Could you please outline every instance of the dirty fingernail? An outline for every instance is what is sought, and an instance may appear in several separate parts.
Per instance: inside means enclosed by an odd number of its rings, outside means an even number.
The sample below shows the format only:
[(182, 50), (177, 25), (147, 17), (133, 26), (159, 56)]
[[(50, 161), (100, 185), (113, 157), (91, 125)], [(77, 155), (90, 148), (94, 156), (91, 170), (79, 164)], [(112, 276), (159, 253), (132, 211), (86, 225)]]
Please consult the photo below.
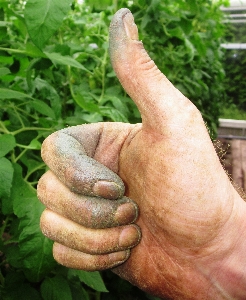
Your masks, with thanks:
[(124, 248), (128, 248), (136, 246), (139, 242), (141, 238), (141, 233), (140, 228), (136, 225), (131, 225), (122, 230), (122, 231), (119, 238), (119, 246)]
[(138, 205), (132, 202), (128, 202), (119, 206), (115, 214), (115, 221), (120, 225), (124, 225), (132, 223), (137, 220), (138, 214)]
[(122, 251), (111, 253), (110, 252), (109, 257), (110, 261), (117, 263), (116, 262), (120, 263), (118, 262), (123, 262), (127, 259), (129, 258), (130, 254), (130, 250), (125, 250), (127, 251)]
[(114, 200), (119, 198), (122, 197), (124, 192), (120, 186), (113, 182), (103, 181), (98, 181), (94, 184), (93, 189), (93, 193), (100, 197), (107, 199)]
[(132, 14), (131, 13), (128, 13), (123, 17), (123, 21), (125, 28), (127, 36), (133, 40), (138, 40), (138, 29), (135, 23), (134, 24), (134, 19)]

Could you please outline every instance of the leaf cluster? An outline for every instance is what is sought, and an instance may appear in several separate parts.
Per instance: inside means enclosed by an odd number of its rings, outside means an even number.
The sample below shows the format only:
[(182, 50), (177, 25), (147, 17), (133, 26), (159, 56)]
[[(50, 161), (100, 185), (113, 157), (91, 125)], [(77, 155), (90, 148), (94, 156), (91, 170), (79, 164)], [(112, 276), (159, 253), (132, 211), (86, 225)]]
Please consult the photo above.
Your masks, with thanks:
[(0, 194), (0, 298), (4, 300), (27, 299), (86, 299), (106, 300), (123, 299), (154, 299), (107, 272), (101, 274), (97, 272), (91, 273), (67, 269), (57, 265), (52, 256), (52, 242), (42, 235), (39, 228), (39, 219), (44, 207), (37, 199), (36, 186), (41, 175), (47, 170), (40, 157), (41, 143), (49, 134), (64, 127), (93, 122), (110, 121), (137, 123), (142, 121), (135, 105), (121, 88), (109, 61), (108, 50), (108, 26), (113, 15), (120, 7), (129, 7), (134, 14), (140, 36), (151, 56), (159, 67), (175, 85), (197, 105), (210, 127), (215, 128), (220, 108), (223, 104), (223, 87), (222, 82), (224, 71), (221, 62), (222, 53), (219, 46), (223, 33), (222, 16), (219, 7), (224, 1), (215, 4), (211, 1), (199, 0), (182, 1), (158, 0), (114, 1), (110, 0), (100, 1), (87, 0), (81, 5), (79, 1), (61, 0), (0, 0)]

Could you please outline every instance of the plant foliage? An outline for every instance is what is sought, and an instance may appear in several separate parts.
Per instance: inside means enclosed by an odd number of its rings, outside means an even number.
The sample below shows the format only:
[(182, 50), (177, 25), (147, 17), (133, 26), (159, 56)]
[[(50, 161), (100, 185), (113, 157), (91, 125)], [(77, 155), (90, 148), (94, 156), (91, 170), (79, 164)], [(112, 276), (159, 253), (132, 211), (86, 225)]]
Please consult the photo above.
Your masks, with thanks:
[[(224, 59), (224, 66), (226, 74), (225, 86), (226, 90), (227, 99), (227, 106), (234, 110), (237, 108), (241, 109), (244, 113), (246, 110), (246, 51), (238, 49), (236, 50), (227, 50)], [(246, 43), (246, 28), (245, 23), (228, 23), (226, 34), (226, 38), (227, 42), (232, 43)]]
[(134, 14), (140, 30), (140, 36), (151, 56), (160, 68), (174, 84), (198, 106), (209, 126), (215, 128), (220, 108), (223, 104), (223, 86), (222, 81), (224, 73), (221, 63), (221, 51), (219, 45), (223, 34), (222, 17), (219, 7), (223, 2), (214, 3), (205, 0), (173, 1), (169, 0), (103, 1), (87, 1), (83, 4), (70, 0), (61, 1), (57, 0), (0, 0), (0, 136), (0, 259), (0, 298), (4, 300), (39, 299), (49, 300), (58, 299), (100, 299), (104, 300), (125, 299), (154, 299), (114, 276), (111, 272), (102, 273), (96, 272), (91, 273), (67, 269), (56, 264), (52, 256), (52, 242), (42, 235), (39, 228), (39, 219), (44, 207), (38, 200), (36, 194), (36, 186), (39, 178), (47, 170), (40, 157), (41, 142), (52, 132), (68, 126), (101, 121), (140, 122), (140, 116), (136, 107), (122, 89), (109, 62), (108, 51), (108, 27), (113, 14), (121, 7), (129, 7)]

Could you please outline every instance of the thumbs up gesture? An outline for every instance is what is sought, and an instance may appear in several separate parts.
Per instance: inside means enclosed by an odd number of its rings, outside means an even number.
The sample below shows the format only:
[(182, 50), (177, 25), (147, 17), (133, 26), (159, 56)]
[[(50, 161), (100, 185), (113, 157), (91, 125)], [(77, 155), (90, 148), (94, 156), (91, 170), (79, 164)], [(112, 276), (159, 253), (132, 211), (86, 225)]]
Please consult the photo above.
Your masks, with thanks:
[(128, 9), (120, 9), (113, 18), (110, 27), (110, 54), (112, 65), (121, 84), (138, 107), (142, 117), (142, 124), (106, 123), (98, 123), (67, 128), (52, 134), (43, 142), (42, 157), (50, 169), (40, 180), (38, 188), (38, 197), (47, 207), (41, 218), (41, 228), (44, 234), (55, 241), (53, 251), (55, 259), (60, 263), (68, 267), (86, 270), (100, 270), (112, 268), (115, 273), (142, 289), (157, 296), (172, 299), (246, 299), (245, 277), (246, 263), (246, 237), (239, 239), (246, 233), (246, 206), (232, 185), (219, 161), (200, 113), (194, 105), (168, 81), (148, 55), (138, 37), (138, 31), (131, 13)]

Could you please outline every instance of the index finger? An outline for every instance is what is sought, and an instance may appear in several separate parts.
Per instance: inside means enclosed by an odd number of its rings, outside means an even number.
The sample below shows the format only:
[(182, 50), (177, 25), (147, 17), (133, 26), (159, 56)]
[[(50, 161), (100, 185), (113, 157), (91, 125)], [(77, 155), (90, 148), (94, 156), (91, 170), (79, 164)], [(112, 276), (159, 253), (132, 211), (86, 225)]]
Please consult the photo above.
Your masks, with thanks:
[[(65, 129), (52, 134), (43, 142), (41, 154), (44, 161), (49, 167), (54, 172), (61, 182), (65, 184), (72, 192), (79, 193), (89, 196), (98, 196), (109, 199), (117, 199), (122, 197), (125, 191), (124, 184), (118, 175), (108, 168), (89, 156), (87, 149), (91, 146), (88, 140), (83, 144), (70, 134), (68, 130)], [(77, 126), (75, 129), (80, 132), (80, 135), (83, 136), (85, 131), (91, 127), (89, 126)], [(97, 142), (96, 130), (91, 143), (95, 144), (91, 147), (96, 149)]]

